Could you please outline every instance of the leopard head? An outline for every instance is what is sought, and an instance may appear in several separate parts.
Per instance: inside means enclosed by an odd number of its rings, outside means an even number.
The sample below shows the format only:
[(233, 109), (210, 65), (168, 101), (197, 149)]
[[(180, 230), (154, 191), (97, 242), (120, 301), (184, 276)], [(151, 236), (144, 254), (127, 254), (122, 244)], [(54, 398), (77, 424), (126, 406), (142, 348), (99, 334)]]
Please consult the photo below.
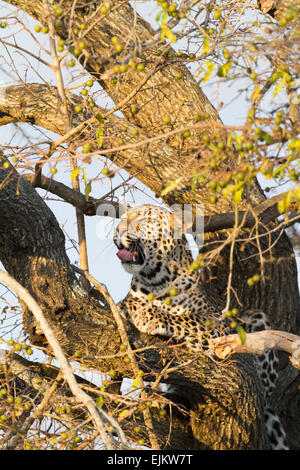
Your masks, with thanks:
[(154, 278), (159, 272), (163, 266), (167, 266), (174, 257), (174, 252), (179, 250), (184, 251), (187, 249), (187, 242), (184, 236), (179, 237), (175, 237), (174, 232), (174, 215), (165, 209), (151, 205), (144, 205), (128, 209), (126, 213), (122, 216), (121, 221), (115, 232), (114, 241), (118, 249), (117, 255), (121, 261), (123, 266), (126, 271), (133, 275), (140, 274), (149, 278)]

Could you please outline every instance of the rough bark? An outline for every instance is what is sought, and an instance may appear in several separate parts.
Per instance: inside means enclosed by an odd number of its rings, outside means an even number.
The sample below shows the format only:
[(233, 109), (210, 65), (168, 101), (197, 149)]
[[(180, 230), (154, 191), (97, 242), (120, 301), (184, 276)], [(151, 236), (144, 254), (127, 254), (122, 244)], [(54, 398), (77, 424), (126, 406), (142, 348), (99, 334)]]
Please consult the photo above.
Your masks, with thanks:
[[(63, 346), (70, 352), (83, 349), (87, 355), (99, 357), (98, 365), (104, 369), (115, 367), (122, 374), (130, 374), (130, 369), (117, 358), (99, 359), (101, 355), (110, 356), (118, 352), (120, 343), (111, 314), (80, 289), (65, 253), (63, 236), (53, 216), (31, 186), (12, 172), (10, 178), (1, 187), (0, 208), (1, 212), (0, 233), (1, 259), (9, 273), (28, 289), (40, 304)], [(130, 151), (113, 154), (112, 160), (129, 170), (134, 175), (158, 193), (178, 175), (183, 176), (176, 191), (178, 195), (168, 194), (165, 198), (166, 203), (203, 203), (207, 213), (226, 212), (232, 209), (229, 201), (221, 198), (218, 204), (211, 205), (208, 188), (209, 178), (216, 179), (234, 167), (234, 153), (228, 157), (201, 186), (192, 191), (190, 169), (202, 170), (209, 155), (203, 143), (203, 134), (222, 127), (216, 112), (199, 87), (195, 87), (191, 74), (179, 63), (159, 62), (151, 47), (144, 49), (140, 57), (136, 46), (137, 55), (146, 65), (145, 72), (141, 73), (141, 82), (149, 74), (147, 85), (129, 101), (141, 109), (134, 118), (129, 107), (123, 107), (122, 111), (127, 121), (142, 130), (141, 137), (155, 136), (161, 132), (161, 122), (163, 115), (177, 116), (176, 126), (193, 124), (193, 114), (200, 113), (206, 116), (201, 130), (193, 131), (188, 146), (183, 145), (179, 136), (175, 134), (168, 139), (168, 145), (159, 145), (146, 154)], [(175, 398), (179, 403), (183, 401), (190, 413), (191, 420), (178, 412), (172, 423), (175, 438), (168, 443), (168, 448), (259, 449), (268, 447), (262, 421), (261, 390), (250, 358), (244, 358), (224, 367), (203, 358), (164, 379), (176, 384), (183, 392)], [(261, 308), (269, 314), (277, 328), (296, 332), (299, 319), (299, 298), (296, 267), (290, 242), (284, 232), (280, 237), (266, 235), (261, 240), (260, 249), (267, 252), (272, 244), (272, 252), (266, 255), (265, 280), (251, 288), (244, 281), (260, 269), (257, 242), (246, 243), (250, 232), (245, 232), (243, 242), (236, 244), (234, 252), (232, 285), (245, 308)], [(85, 37), (86, 47), (82, 62), (87, 69), (119, 105), (137, 86), (136, 79), (130, 72), (123, 78), (117, 94), (110, 80), (110, 49), (112, 36), (126, 36), (130, 28), (134, 31), (132, 48), (141, 41), (150, 40), (154, 32), (139, 16), (135, 18), (130, 5), (122, 5), (94, 26)], [(210, 286), (224, 299), (228, 278), (229, 248), (225, 248), (212, 271)], [(276, 407), (290, 426), (288, 430), (289, 440), (295, 448), (299, 448), (299, 421), (289, 423), (286, 411), (290, 405), (295, 416), (299, 416), (296, 403), (284, 398)], [(27, 2), (14, 0), (7, 2), (21, 8), (43, 23), (42, 1)], [(264, 198), (257, 184), (252, 183), (240, 208), (260, 203)], [(161, 368), (159, 351), (140, 356), (144, 368), (159, 373)], [(99, 2), (90, 5), (78, 5), (72, 20), (76, 24), (82, 23)], [(127, 327), (132, 345), (138, 347), (158, 341), (141, 335), (131, 327)], [(32, 340), (38, 343), (43, 340), (32, 321), (31, 314), (24, 309), (24, 322)], [(169, 419), (158, 416), (155, 429), (164, 443), (169, 432)], [(19, 102), (20, 115), (15, 117), (14, 121), (30, 121), (26, 113), (23, 119), (22, 112), (30, 102)], [(59, 35), (66, 38), (69, 24), (67, 14)], [(45, 114), (35, 123), (47, 128), (50, 115)], [(1, 117), (9, 122), (14, 106), (10, 105)], [(297, 384), (294, 379), (286, 396), (295, 395)], [(181, 364), (187, 359), (182, 352), (176, 359)], [(0, 177), (3, 182), (9, 172), (1, 169)], [(54, 119), (52, 131), (62, 132)], [(113, 122), (127, 124), (111, 115)], [(179, 71), (184, 78), (179, 82), (176, 78)], [(71, 2), (65, 2), (66, 11)]]

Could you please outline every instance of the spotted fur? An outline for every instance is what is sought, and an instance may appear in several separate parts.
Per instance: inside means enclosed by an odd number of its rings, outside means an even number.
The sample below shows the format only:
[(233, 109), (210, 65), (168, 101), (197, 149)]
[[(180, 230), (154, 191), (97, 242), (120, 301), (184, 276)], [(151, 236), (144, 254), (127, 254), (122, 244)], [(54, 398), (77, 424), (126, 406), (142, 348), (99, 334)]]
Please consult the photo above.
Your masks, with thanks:
[[(130, 292), (119, 305), (123, 312), (140, 331), (148, 334), (174, 338), (177, 341), (184, 342), (192, 352), (202, 351), (207, 347), (210, 338), (226, 333), (231, 332), (226, 319), (221, 318), (221, 309), (214, 297), (210, 296), (203, 285), (199, 272), (190, 269), (193, 260), (185, 235), (178, 239), (174, 237), (174, 215), (156, 206), (145, 205), (129, 209), (122, 219), (115, 233), (114, 240), (119, 249), (118, 254), (126, 271), (133, 275)], [(256, 356), (257, 368), (265, 389), (265, 420), (272, 447), (276, 449), (286, 449), (285, 436), (278, 418), (268, 406), (268, 401), (276, 384), (278, 360), (274, 350), (268, 350), (261, 356)], [(248, 331), (270, 328), (263, 311), (248, 312), (245, 321)], [(170, 292), (177, 294), (171, 297)]]

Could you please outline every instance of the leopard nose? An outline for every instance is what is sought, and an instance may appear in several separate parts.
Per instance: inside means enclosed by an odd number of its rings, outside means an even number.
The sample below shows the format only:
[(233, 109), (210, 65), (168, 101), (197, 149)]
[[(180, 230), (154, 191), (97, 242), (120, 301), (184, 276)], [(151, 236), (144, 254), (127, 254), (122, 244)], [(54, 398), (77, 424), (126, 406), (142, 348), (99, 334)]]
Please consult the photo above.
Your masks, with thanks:
[(128, 248), (130, 244), (125, 234), (120, 234), (119, 230), (118, 232), (117, 230), (115, 234), (113, 240), (115, 244), (119, 249), (124, 248)]
[(131, 241), (125, 234), (120, 237), (120, 243), (123, 247), (128, 248), (130, 248), (131, 242)]

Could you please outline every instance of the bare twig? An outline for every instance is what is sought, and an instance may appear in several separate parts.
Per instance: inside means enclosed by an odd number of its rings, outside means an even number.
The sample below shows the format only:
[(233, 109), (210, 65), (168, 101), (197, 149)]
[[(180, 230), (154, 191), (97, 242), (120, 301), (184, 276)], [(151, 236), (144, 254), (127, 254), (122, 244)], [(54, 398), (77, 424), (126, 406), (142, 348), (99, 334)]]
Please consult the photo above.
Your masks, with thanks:
[(81, 210), (85, 215), (92, 216), (97, 215), (97, 209), (101, 204), (110, 205), (115, 209), (115, 214), (116, 218), (119, 218), (122, 211), (125, 210), (125, 205), (109, 199), (107, 195), (98, 199), (89, 196), (88, 201), (86, 199), (85, 195), (80, 192), (76, 191), (68, 186), (51, 178), (49, 178), (43, 175), (42, 174), (38, 181), (33, 174), (27, 174), (22, 176), (35, 187), (41, 188), (61, 198), (66, 202)]
[[(236, 222), (236, 217), (238, 217), (238, 223), (244, 228), (248, 228), (255, 225), (258, 221), (264, 224), (274, 220), (282, 214), (278, 211), (277, 204), (284, 198), (287, 193), (281, 193), (261, 203), (257, 206), (248, 211), (239, 211), (237, 216), (235, 212), (230, 212), (222, 214), (218, 214), (211, 216), (204, 216), (204, 232), (213, 232), (229, 228), (233, 228)], [(295, 210), (297, 206), (296, 200), (291, 200), (291, 205), (288, 212)], [(294, 218), (294, 222), (299, 219)], [(287, 224), (289, 219), (287, 218)]]
[(49, 401), (52, 396), (56, 391), (58, 383), (60, 376), (60, 372), (56, 379), (49, 388), (46, 392), (40, 404), (31, 414), (25, 421), (22, 427), (17, 434), (13, 435), (7, 444), (6, 447), (7, 450), (14, 450), (22, 438), (27, 433), (35, 419), (42, 415), (49, 405)]

